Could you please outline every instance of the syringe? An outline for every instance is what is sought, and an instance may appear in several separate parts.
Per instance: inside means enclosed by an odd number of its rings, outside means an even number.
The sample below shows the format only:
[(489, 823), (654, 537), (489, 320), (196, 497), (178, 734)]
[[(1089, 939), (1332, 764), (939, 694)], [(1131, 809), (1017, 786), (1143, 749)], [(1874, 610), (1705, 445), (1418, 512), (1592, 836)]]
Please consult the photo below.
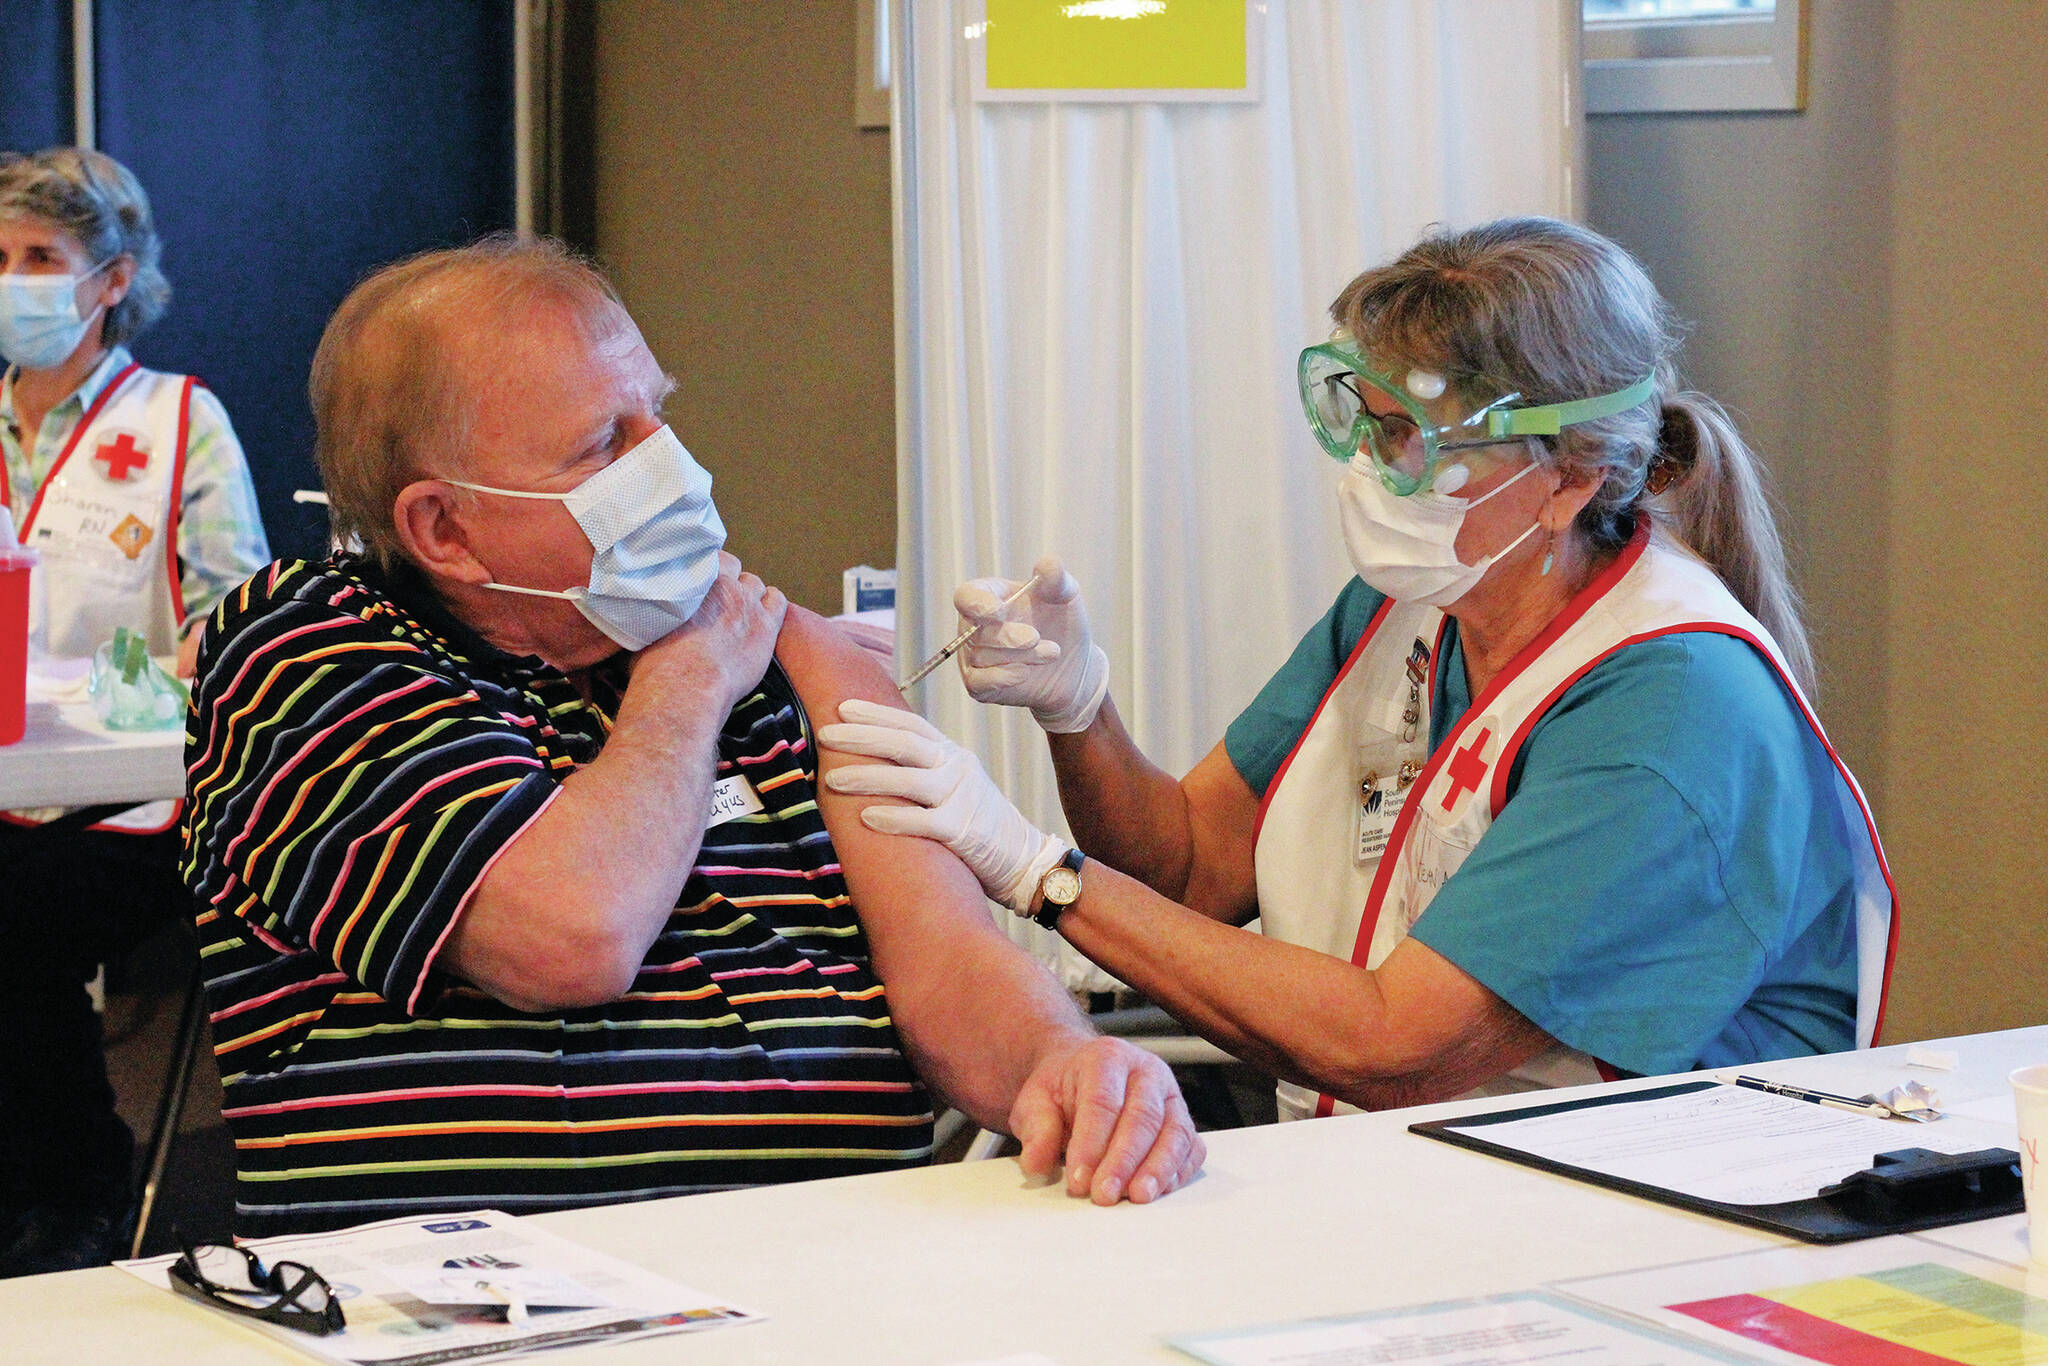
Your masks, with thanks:
[[(906, 690), (922, 680), (961, 649), (980, 627), (977, 623), (963, 630), (898, 685), (899, 690)], [(998, 610), (1015, 604), (1040, 582), (1040, 575), (1035, 572), (998, 605)]]

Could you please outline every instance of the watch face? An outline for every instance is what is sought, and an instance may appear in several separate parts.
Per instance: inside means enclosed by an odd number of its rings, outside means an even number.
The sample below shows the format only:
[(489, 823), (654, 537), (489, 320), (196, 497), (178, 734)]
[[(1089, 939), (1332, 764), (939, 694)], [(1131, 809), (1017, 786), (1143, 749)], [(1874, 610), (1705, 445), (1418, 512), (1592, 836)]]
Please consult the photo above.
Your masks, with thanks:
[(1078, 898), (1081, 888), (1079, 873), (1073, 869), (1060, 864), (1047, 873), (1042, 884), (1042, 890), (1045, 900), (1062, 905), (1068, 905)]

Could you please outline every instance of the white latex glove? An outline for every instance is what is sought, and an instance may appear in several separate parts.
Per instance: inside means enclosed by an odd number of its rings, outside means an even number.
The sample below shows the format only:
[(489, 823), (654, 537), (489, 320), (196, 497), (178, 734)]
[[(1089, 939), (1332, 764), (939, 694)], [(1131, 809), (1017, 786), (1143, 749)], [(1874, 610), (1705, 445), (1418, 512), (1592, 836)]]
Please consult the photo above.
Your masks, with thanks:
[(995, 788), (976, 757), (912, 712), (851, 698), (839, 706), (840, 723), (821, 726), (817, 735), (820, 745), (842, 753), (884, 759), (887, 763), (836, 767), (825, 774), (825, 785), (837, 793), (899, 797), (918, 805), (907, 807), (871, 806), (862, 810), (862, 822), (878, 832), (931, 838), (952, 850), (977, 876), (987, 894), (1016, 913), (1026, 912), (1045, 873), (1064, 855), (1067, 844), (1038, 830)]
[(1001, 602), (1019, 587), (1019, 582), (997, 578), (974, 579), (958, 587), (953, 599), (963, 627), (979, 628), (957, 657), (966, 689), (979, 702), (1028, 707), (1046, 732), (1061, 733), (1084, 731), (1096, 716), (1108, 687), (1107, 655), (1092, 641), (1078, 583), (1055, 556), (1044, 556), (1033, 566), (1041, 579), (1023, 599), (1005, 609)]

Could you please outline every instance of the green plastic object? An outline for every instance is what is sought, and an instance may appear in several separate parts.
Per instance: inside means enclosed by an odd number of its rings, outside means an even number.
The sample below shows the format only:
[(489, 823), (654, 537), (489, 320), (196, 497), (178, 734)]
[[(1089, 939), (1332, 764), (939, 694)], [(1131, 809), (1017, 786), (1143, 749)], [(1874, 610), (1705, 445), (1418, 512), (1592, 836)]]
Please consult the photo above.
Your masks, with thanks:
[[(1438, 422), (1404, 381), (1374, 368), (1352, 344), (1339, 340), (1303, 349), (1298, 362), (1298, 379), (1303, 410), (1321, 447), (1336, 460), (1347, 462), (1362, 450), (1373, 462), (1383, 484), (1400, 497), (1430, 485), (1447, 452), (1560, 433), (1564, 427), (1622, 412), (1650, 400), (1656, 391), (1654, 374), (1612, 393), (1562, 403), (1514, 407), (1520, 393), (1510, 393), (1453, 422)], [(1400, 412), (1376, 415), (1364, 404), (1363, 389), (1369, 387), (1399, 405)], [(1441, 395), (1442, 379), (1430, 375)]]
[(112, 639), (95, 650), (88, 677), (88, 692), (99, 720), (110, 729), (128, 731), (171, 729), (182, 724), (189, 697), (185, 686), (155, 662), (142, 635), (119, 626)]

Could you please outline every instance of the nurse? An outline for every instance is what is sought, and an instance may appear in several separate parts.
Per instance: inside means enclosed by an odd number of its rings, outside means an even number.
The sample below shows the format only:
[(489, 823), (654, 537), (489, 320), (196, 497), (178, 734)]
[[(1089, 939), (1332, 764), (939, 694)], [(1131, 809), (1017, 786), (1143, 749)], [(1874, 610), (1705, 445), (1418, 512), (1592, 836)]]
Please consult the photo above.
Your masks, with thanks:
[[(0, 439), (7, 502), (22, 541), (41, 552), (34, 583), (50, 655), (86, 657), (124, 625), (189, 675), (201, 623), (216, 601), (270, 559), (244, 455), (220, 402), (195, 378), (144, 369), (125, 345), (164, 313), (171, 291), (159, 266), (161, 247), (144, 190), (118, 161), (89, 150), (61, 146), (29, 156), (0, 155)], [(131, 1135), (115, 1113), (85, 979), (159, 925), (192, 912), (176, 872), (176, 803), (136, 807), (0, 812), (0, 1032), (9, 1042), (0, 1052), (0, 1276), (92, 1265), (121, 1249), (130, 1205)]]
[(1338, 333), (1298, 362), (1303, 409), (1321, 447), (1345, 466), (1336, 499), (1355, 578), (1208, 756), (1179, 781), (1148, 763), (1119, 721), (1074, 579), (1049, 559), (1033, 594), (1002, 611), (1003, 581), (964, 584), (955, 604), (981, 630), (960, 657), (968, 690), (982, 702), (1029, 707), (1045, 729), (1077, 850), (1035, 829), (994, 789), (972, 756), (911, 713), (848, 702), (822, 743), (891, 762), (838, 769), (830, 785), (917, 803), (865, 813), (875, 828), (942, 840), (973, 865), (990, 895), (1058, 933), (1208, 1039), (1277, 1075), (1283, 1118), (1848, 1049), (1874, 1037), (1892, 940), (1892, 891), (1869, 811), (1810, 707), (1811, 658), (1756, 463), (1718, 404), (1678, 387), (1669, 310), (1635, 260), (1595, 232), (1551, 219), (1516, 219), (1433, 236), (1352, 282), (1331, 306)]

